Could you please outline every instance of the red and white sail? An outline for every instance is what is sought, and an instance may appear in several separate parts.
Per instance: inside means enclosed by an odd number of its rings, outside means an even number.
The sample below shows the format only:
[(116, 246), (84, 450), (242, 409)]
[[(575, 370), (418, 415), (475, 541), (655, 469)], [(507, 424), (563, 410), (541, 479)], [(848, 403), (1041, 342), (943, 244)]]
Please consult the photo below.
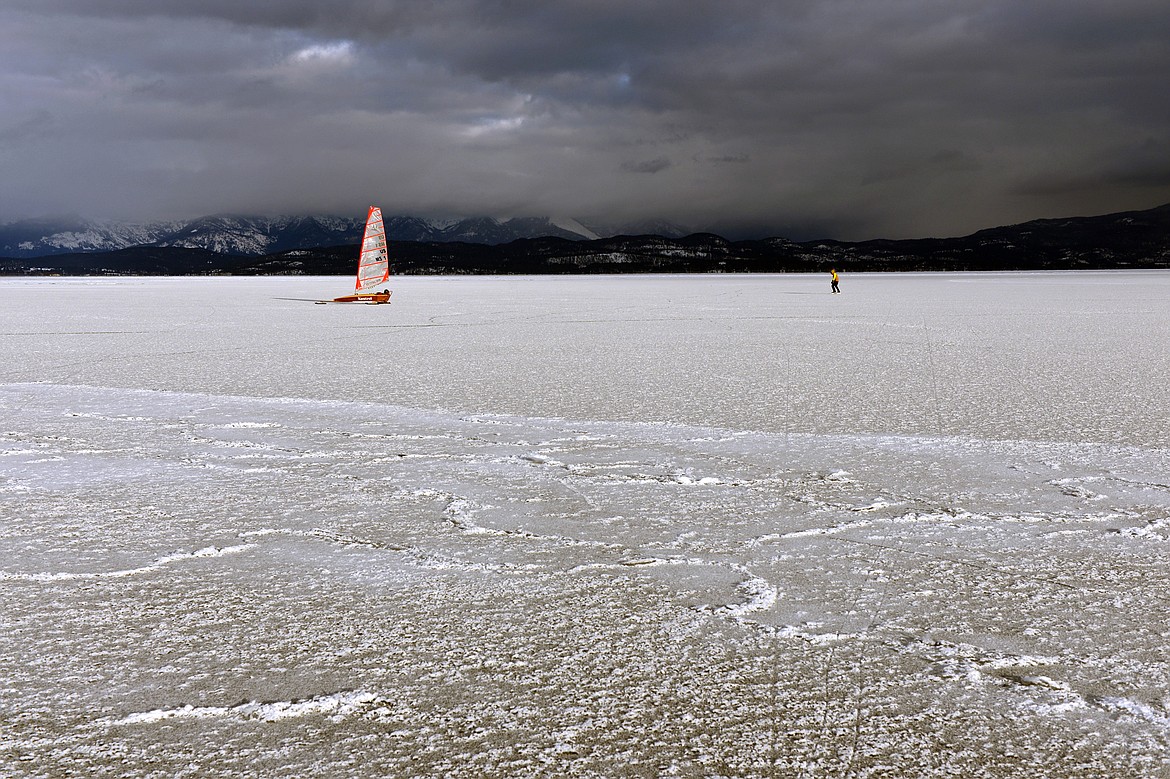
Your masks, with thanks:
[(387, 245), (381, 209), (372, 205), (368, 212), (360, 253), (355, 290), (357, 294), (373, 292), (387, 281), (389, 276), (389, 265)]

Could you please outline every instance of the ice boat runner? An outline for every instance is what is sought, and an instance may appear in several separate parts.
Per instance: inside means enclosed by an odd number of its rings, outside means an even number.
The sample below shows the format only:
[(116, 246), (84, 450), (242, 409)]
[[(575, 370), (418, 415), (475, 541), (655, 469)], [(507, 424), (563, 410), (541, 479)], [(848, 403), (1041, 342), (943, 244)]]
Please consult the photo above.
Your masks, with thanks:
[(391, 291), (387, 288), (380, 290), (376, 289), (387, 282), (389, 275), (389, 266), (387, 245), (381, 209), (370, 205), (361, 246), (354, 294), (335, 298), (331, 302), (343, 303), (358, 302), (373, 304), (390, 303)]

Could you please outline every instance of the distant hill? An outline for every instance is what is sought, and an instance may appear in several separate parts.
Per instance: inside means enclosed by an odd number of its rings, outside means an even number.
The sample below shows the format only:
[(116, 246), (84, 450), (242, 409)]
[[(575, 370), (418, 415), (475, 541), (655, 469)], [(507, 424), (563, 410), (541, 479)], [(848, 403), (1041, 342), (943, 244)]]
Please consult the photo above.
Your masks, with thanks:
[[(391, 240), (390, 248), (394, 274), (498, 274), (700, 272), (818, 272), (834, 266), (843, 271), (918, 271), (1170, 268), (1170, 207), (1092, 217), (1041, 220), (983, 230), (966, 237), (938, 239), (878, 240), (851, 243), (830, 240), (795, 242), (780, 238), (751, 241), (729, 241), (717, 235), (702, 233), (679, 237), (655, 235), (621, 235), (590, 240), (548, 236), (497, 243), (486, 241)], [(358, 234), (349, 242), (249, 255), (167, 244), (128, 247), (106, 252), (77, 252), (43, 256), (0, 259), (0, 274), (124, 275), (349, 275), (355, 273)], [(483, 238), (498, 236), (492, 224), (480, 223), (460, 228)], [(302, 222), (301, 227), (310, 236), (317, 227)]]
[[(0, 225), (0, 257), (27, 258), (87, 252), (107, 252), (139, 247), (203, 249), (220, 254), (254, 256), (361, 241), (365, 213), (359, 217), (299, 216), (269, 217), (218, 215), (189, 220), (135, 224), (91, 221), (76, 217), (29, 220)], [(643, 224), (587, 225), (577, 220), (540, 217), (525, 217), (502, 220), (487, 217), (452, 220), (430, 220), (408, 216), (383, 215), (388, 239), (427, 242), (463, 242), (496, 245), (524, 238), (557, 237), (573, 240), (587, 240), (627, 232), (649, 232)], [(655, 231), (677, 238), (687, 231), (665, 223), (654, 223)]]

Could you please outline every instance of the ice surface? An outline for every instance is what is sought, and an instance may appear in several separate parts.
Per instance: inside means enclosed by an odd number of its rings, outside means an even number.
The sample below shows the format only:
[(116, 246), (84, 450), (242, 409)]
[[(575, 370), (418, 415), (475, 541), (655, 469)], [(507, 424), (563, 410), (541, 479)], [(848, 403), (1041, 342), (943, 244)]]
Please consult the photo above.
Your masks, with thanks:
[(342, 290), (339, 279), (11, 279), (0, 281), (0, 771), (16, 776), (884, 776), (1051, 777), (1162, 776), (1170, 772), (1170, 667), (1166, 662), (1170, 536), (1169, 273), (1113, 273), (847, 275), (835, 297), (824, 278), (804, 276), (401, 278), (391, 306), (312, 306)]

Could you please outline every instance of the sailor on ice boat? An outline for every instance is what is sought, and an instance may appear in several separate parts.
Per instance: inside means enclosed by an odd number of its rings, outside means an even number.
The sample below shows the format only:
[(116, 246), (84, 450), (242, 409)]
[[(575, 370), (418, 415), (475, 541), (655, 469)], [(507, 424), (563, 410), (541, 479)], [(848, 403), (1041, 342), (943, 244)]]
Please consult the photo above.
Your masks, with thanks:
[(388, 251), (381, 209), (372, 205), (368, 212), (360, 253), (354, 294), (335, 298), (331, 301), (317, 301), (321, 302), (382, 304), (390, 302), (391, 292), (387, 287), (380, 291), (376, 288), (387, 282), (389, 275)]

